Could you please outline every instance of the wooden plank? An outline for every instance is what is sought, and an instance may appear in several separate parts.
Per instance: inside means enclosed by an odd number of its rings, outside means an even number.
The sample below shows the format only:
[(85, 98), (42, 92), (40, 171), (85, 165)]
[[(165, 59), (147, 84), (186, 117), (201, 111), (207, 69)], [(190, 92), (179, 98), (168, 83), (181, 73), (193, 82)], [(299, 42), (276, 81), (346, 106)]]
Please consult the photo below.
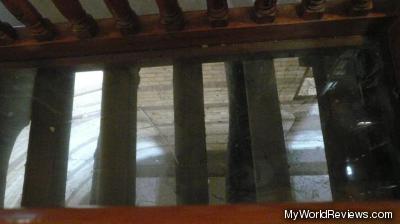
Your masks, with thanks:
[(284, 219), (285, 209), (291, 209), (295, 211), (302, 209), (316, 211), (324, 211), (328, 210), (341, 211), (366, 211), (370, 216), (374, 212), (380, 211), (385, 212), (393, 212), (393, 218), (383, 219), (340, 219), (300, 220), (295, 221), (295, 223), (303, 224), (312, 222), (316, 222), (330, 224), (354, 224), (358, 223), (375, 224), (384, 222), (393, 224), (400, 222), (400, 203), (396, 202), (369, 202), (366, 203), (297, 203), (254, 205), (206, 206), (174, 207), (140, 208), (113, 208), (91, 209), (57, 209), (35, 210), (6, 210), (0, 211), (0, 223), (18, 223), (23, 222), (27, 224), (48, 224), (52, 223), (65, 224), (104, 224), (135, 223), (162, 224), (190, 223), (201, 224), (286, 224), (293, 221)]
[(105, 66), (103, 64), (136, 64), (142, 67), (150, 67), (167, 65), (171, 65), (175, 59), (190, 59), (205, 62), (209, 62), (233, 60), (245, 60), (249, 58), (260, 57), (287, 57), (300, 56), (305, 54), (321, 52), (327, 53), (353, 47), (359, 47), (369, 43), (365, 37), (361, 36), (348, 36), (344, 37), (340, 37), (308, 39), (258, 42), (250, 43), (237, 43), (224, 45), (204, 47), (194, 47), (164, 50), (158, 51), (144, 51), (128, 53), (116, 53), (104, 55), (83, 56), (34, 60), (28, 61), (22, 61), (0, 62), (0, 66), (4, 68), (26, 68), (64, 66), (73, 66), (81, 71), (96, 70)]
[(136, 175), (136, 157), (137, 101), (137, 91), (139, 83), (139, 69), (134, 67), (118, 66), (120, 67), (107, 67), (104, 72), (103, 90), (102, 99), (102, 111), (100, 133), (97, 155), (98, 162), (94, 175), (95, 181), (98, 186), (94, 186), (96, 194), (94, 202), (98, 205), (135, 205)]
[(70, 131), (71, 125), (72, 107), (74, 84), (74, 70), (67, 68), (62, 68), (44, 69), (40, 68), (37, 73), (33, 95), (30, 136), (29, 140), (27, 160), (25, 172), (25, 177), (23, 189), (22, 206), (27, 207), (59, 207), (64, 205), (64, 200), (66, 184)]
[(245, 61), (244, 66), (249, 118), (251, 141), (252, 148), (256, 181), (257, 201), (265, 202), (270, 201), (290, 201), (292, 198), (288, 162), (286, 152), (285, 143), (280, 106), (277, 89), (275, 75), (273, 60), (271, 59), (261, 60)]
[(30, 118), (30, 107), (32, 96), (33, 83), (35, 75), (35, 71), (26, 69), (18, 70), (13, 69), (9, 70), (0, 69), (0, 74), (0, 208), (3, 208), (8, 167), (11, 154), (17, 137), (23, 128), (29, 124)]
[(157, 55), (165, 51), (192, 49), (199, 51), (212, 51), (219, 50), (219, 54), (223, 54), (232, 45), (270, 41), (321, 38), (375, 34), (384, 29), (393, 17), (389, 16), (384, 13), (377, 12), (371, 13), (367, 16), (351, 17), (341, 14), (341, 12), (328, 7), (323, 19), (316, 21), (305, 21), (297, 16), (296, 5), (284, 5), (279, 7), (280, 14), (272, 24), (255, 24), (248, 15), (249, 8), (238, 8), (230, 10), (230, 24), (226, 27), (215, 29), (210, 28), (208, 21), (204, 19), (206, 11), (184, 13), (186, 20), (191, 22), (186, 25), (184, 32), (166, 32), (162, 27), (158, 26), (158, 16), (141, 16), (143, 30), (139, 34), (126, 37), (122, 36), (119, 31), (115, 28), (114, 21), (107, 19), (98, 21), (100, 32), (98, 36), (89, 41), (81, 41), (70, 34), (68, 25), (61, 25), (57, 27), (60, 34), (56, 41), (40, 43), (27, 38), (24, 29), (18, 31), (21, 38), (12, 45), (0, 47), (0, 62), (7, 62), (37, 60), (95, 56), (128, 53)]
[(176, 61), (173, 68), (174, 106), (175, 140), (176, 176), (176, 186), (177, 204), (208, 204), (209, 200), (208, 185), (207, 158), (206, 145), (204, 103), (202, 66), (200, 62), (184, 61)]
[(256, 186), (255, 182), (253, 161), (250, 137), (249, 118), (247, 107), (247, 103), (243, 65), (244, 64), (240, 61), (239, 61), (225, 63), (229, 97), (229, 125), (228, 152), (228, 170), (226, 176), (226, 194), (228, 203), (255, 202), (256, 200)]

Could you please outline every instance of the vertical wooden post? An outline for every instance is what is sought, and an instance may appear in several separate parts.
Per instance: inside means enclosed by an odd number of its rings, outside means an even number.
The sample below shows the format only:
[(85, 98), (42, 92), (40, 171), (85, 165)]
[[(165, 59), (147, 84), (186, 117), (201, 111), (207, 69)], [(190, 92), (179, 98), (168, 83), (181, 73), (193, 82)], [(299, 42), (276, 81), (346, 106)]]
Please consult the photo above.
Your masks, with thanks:
[(210, 23), (212, 27), (223, 27), (228, 25), (228, 7), (227, 0), (207, 0), (207, 4), (208, 18)]
[(306, 20), (310, 20), (321, 19), (325, 11), (325, 0), (302, 0), (301, 5), (300, 3), (298, 14), (299, 12), (299, 16)]
[(228, 151), (228, 170), (226, 178), (226, 194), (228, 203), (251, 202), (256, 202), (256, 190), (253, 165), (253, 160), (251, 146), (247, 101), (243, 68), (243, 63), (239, 61), (225, 63), (226, 72), (229, 96), (229, 128)]
[(140, 25), (139, 20), (137, 15), (132, 9), (129, 4), (128, 0), (104, 0), (104, 1), (115, 19), (116, 19), (116, 23), (117, 27), (123, 35), (125, 35), (134, 34), (138, 32), (140, 28)]
[(24, 184), (23, 188), (22, 207), (57, 207), (64, 206), (69, 146), (69, 140), (70, 134), (75, 75), (73, 70), (68, 68), (42, 68), (38, 70), (35, 82), (32, 106), (32, 117)]
[(11, 69), (9, 70), (0, 70), (0, 208), (3, 208), (4, 204), (5, 194), (6, 180), (10, 156), (16, 139), (23, 128), (29, 124), (30, 116), (33, 84), (35, 75), (35, 71), (25, 69), (17, 70)]
[(274, 21), (275, 19), (276, 14), (277, 10), (276, 3), (277, 5), (277, 0), (256, 0), (254, 4), (254, 7), (251, 16), (255, 22), (260, 23), (269, 23)]
[(289, 169), (282, 124), (282, 120), (274, 70), (274, 65), (272, 59), (249, 61), (244, 62), (244, 71), (245, 75), (247, 96), (249, 115), (250, 130), (256, 182), (257, 200), (262, 202), (269, 201), (286, 201), (291, 200), (291, 191)]
[(139, 81), (139, 69), (135, 67), (119, 66), (109, 66), (104, 69), (103, 87), (101, 127), (97, 154), (98, 162), (94, 175), (96, 184), (98, 184), (95, 195), (97, 204), (102, 205), (135, 205), (136, 175), (136, 150), (137, 92)]
[(174, 94), (175, 139), (176, 173), (176, 182), (177, 204), (205, 204), (209, 203), (208, 186), (207, 157), (206, 149), (205, 126), (202, 69), (201, 63), (190, 61), (179, 61), (174, 64), (173, 78)]
[(91, 15), (87, 14), (78, 0), (52, 0), (55, 5), (62, 14), (69, 20), (72, 25), (72, 30), (78, 38), (83, 39), (92, 37), (96, 35), (98, 31), (98, 27), (96, 22)]
[(183, 29), (185, 24), (184, 20), (183, 13), (179, 5), (177, 0), (156, 0), (159, 9), (160, 19), (161, 25), (168, 31), (174, 31), (181, 30)]
[(371, 0), (351, 0), (352, 4), (350, 11), (350, 14), (354, 16), (361, 16), (369, 14), (373, 8), (373, 1)]

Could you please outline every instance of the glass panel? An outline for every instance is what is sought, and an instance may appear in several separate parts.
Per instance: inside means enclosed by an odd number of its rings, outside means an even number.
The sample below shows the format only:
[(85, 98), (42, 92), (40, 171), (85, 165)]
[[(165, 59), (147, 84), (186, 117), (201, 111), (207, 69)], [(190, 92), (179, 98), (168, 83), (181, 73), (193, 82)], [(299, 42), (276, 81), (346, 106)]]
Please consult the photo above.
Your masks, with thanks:
[[(108, 185), (110, 191), (105, 190), (106, 183), (93, 174), (102, 169), (111, 172), (115, 169), (122, 169), (111, 177), (119, 180), (114, 183), (116, 190), (126, 183), (126, 194), (134, 199), (136, 206), (162, 206), (179, 204), (178, 200), (204, 204), (196, 195), (208, 195), (208, 204), (217, 204), (292, 201), (298, 202), (335, 201), (392, 200), (399, 198), (399, 142), (397, 136), (400, 129), (398, 115), (400, 109), (397, 103), (398, 95), (391, 64), (377, 47), (365, 47), (339, 50), (304, 52), (286, 52), (290, 57), (267, 58), (262, 56), (243, 57), (232, 61), (205, 63), (199, 68), (198, 61), (169, 66), (140, 68), (137, 107), (137, 123), (129, 119), (130, 111), (121, 111), (131, 98), (130, 91), (137, 91), (129, 85), (119, 91), (128, 101), (103, 96), (103, 72), (76, 73), (74, 91), (71, 123), (71, 131), (62, 134), (69, 135), (69, 157), (67, 162), (62, 156), (54, 158), (46, 154), (31, 157), (42, 162), (68, 163), (67, 179), (56, 192), (63, 193), (62, 187), (65, 183), (65, 207), (96, 206), (105, 194), (116, 196), (121, 192), (112, 192), (113, 186)], [(57, 124), (59, 96), (47, 96), (48, 103), (34, 96), (34, 88), (44, 88), (35, 82), (36, 70), (0, 70), (0, 132), (1, 182), (4, 193), (4, 208), (15, 208), (20, 206), (22, 200), (27, 151), (33, 138), (31, 116), (32, 101), (53, 112), (54, 117), (41, 117), (39, 124), (50, 120)], [(112, 163), (108, 161), (114, 154), (95, 153), (101, 145), (101, 124), (117, 112), (126, 117), (126, 122), (137, 129), (136, 149), (132, 146)], [(44, 131), (49, 137), (41, 140), (50, 144), (68, 144), (65, 140), (60, 142), (56, 126), (50, 125)], [(189, 128), (184, 121), (174, 121), (175, 109), (180, 108), (179, 113), (194, 126)], [(201, 159), (197, 151), (205, 141), (207, 160)], [(119, 163), (136, 159), (136, 167), (118, 167)], [(176, 138), (185, 148), (184, 155), (187, 161), (182, 161), (182, 151), (176, 151)], [(202, 81), (189, 82), (202, 68)], [(174, 90), (178, 87), (187, 95), (174, 96)], [(104, 98), (111, 101), (115, 108), (105, 108)], [(46, 182), (46, 173), (40, 173), (36, 178)], [(56, 93), (64, 93), (56, 87), (48, 86)], [(114, 75), (127, 75), (117, 73), (129, 71), (116, 69)], [(124, 126), (124, 122), (114, 117), (119, 126)], [(206, 176), (201, 175), (204, 171), (204, 161), (207, 165)], [(55, 83), (51, 76), (47, 76), (48, 83)], [(205, 181), (208, 185), (206, 189), (200, 186)], [(97, 164), (95, 158), (101, 158), (102, 163)], [(124, 171), (136, 169), (134, 174)], [(206, 133), (201, 133), (203, 123)], [(128, 135), (122, 139), (133, 140)], [(130, 181), (135, 174), (136, 182)]]

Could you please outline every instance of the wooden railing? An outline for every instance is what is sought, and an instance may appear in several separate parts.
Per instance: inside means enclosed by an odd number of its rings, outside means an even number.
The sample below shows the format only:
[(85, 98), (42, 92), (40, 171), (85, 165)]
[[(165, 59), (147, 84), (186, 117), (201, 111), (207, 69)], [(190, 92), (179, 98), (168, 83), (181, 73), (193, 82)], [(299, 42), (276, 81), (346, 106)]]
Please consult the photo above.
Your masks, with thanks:
[[(98, 205), (134, 204), (133, 181), (135, 171), (126, 167), (134, 167), (134, 154), (136, 117), (135, 113), (138, 82), (138, 67), (148, 64), (152, 65), (169, 63), (174, 65), (174, 102), (178, 160), (182, 166), (177, 166), (177, 181), (186, 185), (187, 189), (178, 193), (178, 204), (208, 203), (207, 178), (203, 172), (194, 177), (186, 173), (192, 169), (206, 170), (201, 161), (205, 160), (204, 112), (201, 62), (218, 58), (228, 62), (232, 56), (244, 57), (258, 53), (263, 55), (260, 59), (228, 64), (228, 70), (236, 76), (239, 72), (231, 67), (239, 66), (244, 74), (241, 82), (247, 82), (249, 127), (252, 132), (253, 155), (268, 158), (255, 165), (263, 172), (267, 166), (275, 176), (268, 173), (263, 187), (271, 185), (271, 178), (279, 191), (269, 195), (256, 195), (268, 201), (291, 200), (288, 191), (290, 184), (282, 132), (278, 101), (271, 57), (276, 53), (332, 48), (364, 46), (366, 37), (385, 35), (397, 16), (386, 11), (377, 10), (385, 5), (378, 2), (373, 10), (373, 1), (363, 0), (325, 2), (320, 0), (304, 1), (299, 5), (276, 5), (276, 1), (256, 1), (254, 7), (227, 9), (225, 1), (208, 1), (208, 11), (182, 12), (175, 0), (157, 0), (161, 15), (137, 16), (126, 1), (106, 1), (115, 19), (93, 20), (76, 1), (69, 5), (60, 0), (53, 1), (72, 24), (72, 31), (68, 24), (54, 24), (40, 15), (28, 0), (2, 1), (27, 28), (15, 29), (4, 23), (0, 23), (0, 68), (37, 67), (32, 106), (33, 110), (27, 169), (22, 204), (26, 207), (63, 207), (64, 203), (67, 151), (71, 114), (71, 102), (74, 72), (82, 65), (92, 65), (105, 71), (103, 103), (102, 114), (107, 118), (102, 121), (101, 140), (98, 171)], [(387, 223), (399, 223), (400, 219), (396, 215), (400, 208), (399, 203), (381, 202), (365, 203), (299, 204), (277, 204), (209, 207), (133, 208), (11, 210), (0, 211), (0, 223), (207, 223), (291, 223), (284, 218), (284, 209), (324, 209), (380, 211), (393, 211), (396, 216)], [(395, 64), (399, 59), (399, 37), (398, 24), (392, 28), (390, 37)], [(314, 61), (307, 65), (314, 68), (320, 78), (327, 73), (321, 64)], [(360, 220), (327, 220), (323, 223), (358, 223)], [(278, 148), (278, 153), (261, 153), (256, 150)], [(196, 158), (185, 153), (184, 148), (196, 149)], [(122, 134), (132, 137), (129, 142), (121, 138)], [(37, 159), (38, 154), (47, 156), (45, 161)], [(363, 223), (379, 223), (383, 222), (368, 219)], [(265, 133), (278, 138), (266, 140)], [(187, 131), (191, 127), (196, 127), (196, 131)], [(197, 190), (202, 194), (193, 196)], [(276, 119), (270, 120), (271, 113)], [(122, 108), (119, 112), (113, 108)], [(57, 136), (52, 134), (57, 129)]]
[[(376, 35), (385, 31), (393, 18), (392, 10), (386, 10), (392, 3), (388, 1), (376, 1), (372, 11), (372, 1), (356, 0), (358, 1), (344, 0), (324, 2), (319, 0), (305, 1), (301, 4), (276, 5), (276, 1), (256, 1), (254, 7), (226, 9), (226, 1), (208, 1), (208, 11), (181, 12), (179, 6), (176, 1), (157, 1), (160, 10), (161, 20), (159, 15), (149, 15), (137, 17), (133, 10), (129, 8), (127, 3), (110, 1), (106, 1), (115, 19), (105, 19), (94, 21), (91, 16), (84, 12), (79, 4), (64, 4), (61, 0), (54, 1), (60, 10), (71, 22), (73, 26), (66, 24), (57, 24), (53, 25), (47, 20), (42, 18), (27, 0), (9, 1), (2, 1), (14, 15), (31, 15), (19, 19), (28, 27), (16, 30), (17, 37), (5, 26), (0, 26), (3, 35), (3, 45), (0, 49), (0, 63), (4, 66), (24, 61), (18, 66), (27, 66), (30, 62), (37, 65), (49, 64), (49, 60), (61, 64), (87, 64), (112, 62), (114, 57), (116, 62), (126, 57), (131, 61), (154, 61), (155, 57), (169, 64), (171, 58), (180, 58), (207, 57), (224, 54), (232, 55), (233, 51), (239, 54), (266, 51), (258, 49), (257, 43), (281, 41), (339, 37), (355, 35)], [(336, 45), (341, 46), (341, 41), (337, 41)], [(81, 63), (74, 62), (78, 57)], [(214, 8), (222, 6), (221, 10)], [(79, 38), (90, 39), (83, 41)], [(38, 41), (32, 40), (34, 36)]]

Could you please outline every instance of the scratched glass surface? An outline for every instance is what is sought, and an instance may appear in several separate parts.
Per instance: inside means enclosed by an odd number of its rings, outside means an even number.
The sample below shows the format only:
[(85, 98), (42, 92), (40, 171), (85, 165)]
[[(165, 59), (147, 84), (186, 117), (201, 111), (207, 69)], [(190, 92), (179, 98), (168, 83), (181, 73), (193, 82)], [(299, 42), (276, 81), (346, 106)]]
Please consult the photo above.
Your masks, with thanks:
[[(202, 63), (203, 95), (204, 102), (205, 146), (206, 159), (193, 167), (176, 154), (176, 137), (177, 129), (174, 120), (174, 103), (173, 66), (145, 67), (139, 70), (140, 82), (138, 88), (137, 113), (136, 156), (127, 157), (136, 162), (136, 182), (131, 190), (137, 193), (129, 195), (136, 206), (159, 206), (183, 204), (222, 204), (248, 202), (293, 201), (299, 202), (336, 201), (393, 200), (399, 196), (399, 147), (398, 94), (388, 60), (375, 48), (348, 49), (329, 54), (308, 54), (297, 57), (258, 58), (246, 61)], [(65, 142), (69, 147), (67, 177), (65, 184), (65, 207), (96, 206), (97, 196), (108, 192), (97, 190), (94, 169), (96, 148), (102, 147), (99, 137), (102, 121), (108, 117), (102, 115), (102, 101), (104, 74), (103, 70), (93, 71), (77, 71), (75, 75), (70, 134)], [(36, 69), (8, 70), (2, 69), (0, 76), (0, 190), (5, 208), (19, 208), (21, 204), (29, 143), (33, 135), (31, 127), (31, 105), (35, 100), (50, 110), (58, 110), (33, 96)], [(49, 133), (58, 133), (57, 126), (48, 126)], [(35, 157), (45, 163), (48, 158)], [(191, 174), (182, 179), (182, 173)], [(47, 172), (36, 175), (46, 176)]]

